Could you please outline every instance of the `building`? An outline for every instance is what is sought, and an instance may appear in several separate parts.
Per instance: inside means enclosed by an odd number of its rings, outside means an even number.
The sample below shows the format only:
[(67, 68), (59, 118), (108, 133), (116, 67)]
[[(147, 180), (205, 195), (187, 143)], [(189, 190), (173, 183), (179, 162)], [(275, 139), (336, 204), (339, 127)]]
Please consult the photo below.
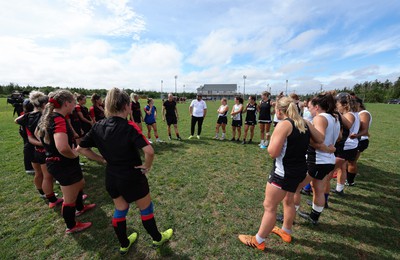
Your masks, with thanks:
[(197, 88), (197, 94), (199, 95), (201, 94), (204, 100), (218, 100), (224, 97), (228, 99), (234, 99), (234, 97), (238, 94), (237, 91), (237, 84), (204, 84), (204, 85)]

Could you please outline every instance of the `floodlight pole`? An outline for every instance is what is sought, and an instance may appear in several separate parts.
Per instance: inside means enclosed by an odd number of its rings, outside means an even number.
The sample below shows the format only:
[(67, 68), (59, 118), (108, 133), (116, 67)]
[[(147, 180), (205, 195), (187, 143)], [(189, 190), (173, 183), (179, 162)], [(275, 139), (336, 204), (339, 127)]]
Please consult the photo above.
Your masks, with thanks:
[(175, 94), (177, 94), (177, 80), (178, 76), (176, 75), (174, 76), (175, 80)]
[(285, 91), (286, 95), (287, 96), (288, 82), (288, 80), (286, 80), (286, 93)]
[(247, 76), (245, 75), (243, 75), (244, 84), (243, 91), (243, 99), (245, 99), (245, 83)]

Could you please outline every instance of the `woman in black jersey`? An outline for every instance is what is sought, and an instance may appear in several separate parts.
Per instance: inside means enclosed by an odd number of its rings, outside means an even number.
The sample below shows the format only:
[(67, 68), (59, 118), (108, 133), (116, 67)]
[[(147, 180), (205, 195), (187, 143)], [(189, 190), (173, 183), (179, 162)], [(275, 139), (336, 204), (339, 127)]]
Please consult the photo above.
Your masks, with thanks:
[(53, 208), (59, 204), (63, 201), (61, 198), (57, 198), (53, 190), (53, 177), (49, 173), (46, 166), (46, 157), (45, 150), (42, 144), (35, 135), (36, 128), (42, 116), (42, 111), (47, 103), (49, 98), (43, 93), (38, 91), (32, 91), (29, 96), (30, 101), (34, 107), (34, 111), (30, 113), (29, 112), (27, 125), (26, 129), (28, 137), (30, 143), (35, 146), (34, 156), (32, 161), (32, 165), (35, 171), (35, 177), (34, 179), (35, 185), (42, 197), (48, 199), (49, 203), (49, 208)]
[(131, 99), (131, 107), (130, 120), (136, 123), (140, 129), (141, 131), (142, 129), (142, 125), (143, 117), (138, 95), (134, 93), (131, 93), (130, 97)]
[(30, 142), (29, 144), (28, 136), (26, 130), (26, 129), (28, 118), (29, 113), (32, 112), (34, 108), (32, 104), (30, 103), (29, 99), (25, 99), (23, 103), (23, 111), (20, 116), (16, 118), (14, 122), (20, 126), (19, 131), (20, 135), (23, 139), (24, 147), (23, 149), (24, 161), (25, 170), (27, 174), (35, 174), (31, 161), (32, 161), (34, 154), (34, 147)]
[(75, 110), (80, 120), (81, 126), (84, 133), (84, 136), (90, 130), (93, 123), (93, 122), (90, 116), (88, 108), (85, 106), (86, 102), (86, 96), (82, 94), (76, 93), (75, 93), (77, 104), (75, 108)]
[(261, 97), (262, 99), (258, 108), (259, 110), (259, 118), (258, 122), (260, 126), (260, 131), (261, 137), (260, 135), (261, 140), (259, 145), (261, 148), (265, 148), (268, 146), (270, 138), (270, 134), (271, 118), (271, 110), (272, 104), (270, 98), (270, 93), (266, 91), (265, 91), (261, 93)]
[[(135, 202), (140, 211), (143, 226), (153, 239), (153, 245), (160, 246), (171, 238), (173, 231), (171, 228), (164, 232), (159, 233), (154, 217), (153, 208), (153, 204), (151, 200), (148, 182), (145, 174), (150, 170), (154, 156), (154, 150), (135, 123), (127, 120), (127, 116), (131, 113), (130, 104), (130, 100), (127, 93), (116, 88), (112, 88), (107, 94), (105, 101), (107, 118), (95, 124), (90, 131), (81, 141), (78, 151), (90, 159), (101, 162), (105, 160), (107, 162), (106, 173), (106, 188), (114, 203), (115, 207), (114, 215), (112, 221), (113, 227), (121, 246), (119, 251), (123, 255), (127, 253), (130, 247), (137, 238), (137, 233), (135, 232), (128, 237), (126, 233), (126, 216), (129, 209), (130, 203)], [(142, 164), (139, 148), (144, 152), (145, 161)], [(90, 147), (97, 147), (101, 155), (95, 154)]]
[[(246, 106), (244, 110), (244, 113), (246, 113), (245, 124), (244, 134), (244, 138), (242, 144), (248, 144), (252, 143), (252, 140), (254, 136), (254, 130), (255, 126), (257, 123), (256, 115), (258, 108), (257, 103), (256, 105), (256, 100), (255, 96), (250, 96), (249, 98), (249, 102)], [(248, 142), (246, 142), (247, 134), (250, 127), (250, 138)]]
[[(239, 235), (239, 240), (246, 245), (261, 250), (265, 250), (265, 239), (271, 232), (275, 233), (279, 233), (280, 229), (275, 227), (277, 207), (280, 202), (284, 199), (285, 220), (292, 223), (295, 215), (295, 211), (293, 198), (298, 186), (306, 176), (307, 169), (305, 156), (311, 138), (316, 143), (321, 143), (323, 140), (322, 136), (310, 123), (303, 120), (297, 110), (294, 102), (291, 98), (283, 97), (277, 101), (275, 110), (279, 119), (282, 120), (277, 126), (271, 138), (271, 143), (269, 144), (268, 151), (271, 157), (274, 158), (274, 164), (265, 189), (264, 212), (258, 232), (255, 236), (247, 235)], [(292, 230), (283, 230), (289, 234)]]
[(94, 93), (91, 98), (92, 104), (93, 104), (91, 108), (90, 106), (90, 116), (93, 122), (94, 123), (99, 121), (105, 118), (104, 107), (104, 105), (101, 96), (95, 93)]
[(74, 96), (69, 91), (63, 90), (57, 90), (51, 97), (43, 113), (43, 117), (38, 126), (38, 134), (46, 151), (46, 164), (50, 173), (59, 183), (64, 196), (64, 201), (62, 209), (62, 214), (67, 227), (66, 233), (75, 233), (86, 229), (91, 226), (91, 222), (82, 223), (75, 221), (75, 217), (81, 215), (85, 212), (95, 207), (95, 204), (83, 205), (83, 194), (82, 190), (85, 182), (84, 181), (81, 168), (79, 162), (79, 155), (74, 148), (74, 142), (72, 130), (66, 121), (65, 116), (72, 112), (76, 104)]

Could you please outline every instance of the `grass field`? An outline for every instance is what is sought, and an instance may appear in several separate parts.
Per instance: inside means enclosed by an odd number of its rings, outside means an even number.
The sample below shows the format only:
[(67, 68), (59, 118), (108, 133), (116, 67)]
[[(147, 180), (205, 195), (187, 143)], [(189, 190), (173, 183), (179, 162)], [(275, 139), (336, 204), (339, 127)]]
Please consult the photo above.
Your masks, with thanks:
[[(312, 226), (298, 218), (294, 227), (293, 243), (286, 244), (272, 234), (267, 242), (268, 252), (256, 251), (241, 244), (236, 237), (241, 233), (256, 234), (263, 211), (262, 204), (267, 177), (273, 163), (266, 151), (258, 149), (259, 131), (255, 136), (255, 144), (244, 146), (238, 143), (212, 140), (218, 103), (208, 102), (209, 112), (204, 124), (201, 140), (187, 140), (190, 128), (188, 104), (179, 104), (180, 119), (179, 127), (183, 141), (170, 141), (154, 145), (156, 156), (152, 170), (148, 176), (155, 209), (155, 217), (161, 230), (172, 228), (176, 231), (172, 241), (158, 250), (151, 247), (151, 239), (141, 224), (138, 210), (132, 206), (127, 218), (129, 232), (135, 230), (139, 232), (139, 239), (126, 258), (135, 259), (155, 259), (159, 258), (180, 259), (375, 259), (400, 259), (400, 159), (399, 137), (400, 121), (400, 105), (367, 104), (373, 116), (370, 146), (362, 155), (359, 162), (359, 175), (356, 179), (357, 186), (345, 189), (346, 198), (330, 197), (330, 209), (324, 210), (318, 226)], [(97, 204), (97, 208), (79, 218), (85, 221), (92, 221), (93, 225), (89, 230), (79, 234), (66, 235), (64, 222), (60, 214), (60, 207), (50, 211), (37, 195), (32, 181), (33, 177), (24, 173), (22, 155), (22, 140), (18, 134), (18, 127), (13, 123), (12, 108), (4, 99), (0, 99), (0, 188), (0, 259), (119, 259), (118, 244), (111, 225), (113, 205), (104, 187), (104, 168), (83, 158), (86, 183), (85, 191), (89, 196), (88, 201)], [(167, 140), (166, 126), (159, 117), (158, 124), (161, 139)], [(302, 209), (308, 209), (303, 196)], [(161, 110), (161, 103), (158, 99), (155, 106)], [(229, 126), (228, 139), (232, 135)]]

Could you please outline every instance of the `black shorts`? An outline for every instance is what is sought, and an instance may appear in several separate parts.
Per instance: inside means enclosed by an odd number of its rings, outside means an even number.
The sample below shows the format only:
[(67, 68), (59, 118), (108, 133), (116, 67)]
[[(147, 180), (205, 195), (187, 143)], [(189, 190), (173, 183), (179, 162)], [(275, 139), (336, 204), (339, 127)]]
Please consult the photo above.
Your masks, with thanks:
[(140, 173), (134, 173), (133, 179), (129, 180), (122, 179), (109, 175), (111, 174), (106, 174), (106, 189), (110, 196), (114, 199), (120, 196), (124, 198), (126, 202), (131, 203), (140, 199), (146, 196), (149, 192), (149, 187), (147, 179), (145, 175)]
[(328, 175), (331, 171), (333, 171), (335, 167), (335, 164), (321, 164), (307, 163), (308, 173), (312, 178), (319, 180), (323, 180), (327, 174)]
[(31, 162), (33, 163), (44, 164), (46, 163), (46, 156), (44, 148), (39, 150), (35, 148), (32, 160)]
[(146, 122), (145, 121), (146, 125), (150, 126), (156, 123), (155, 121), (153, 122)]
[(135, 123), (141, 123), (142, 121), (141, 122), (141, 118), (140, 114), (133, 114), (133, 119)]
[(225, 116), (219, 116), (217, 120), (217, 124), (227, 124), (227, 117)]
[(282, 177), (276, 174), (275, 171), (274, 166), (273, 169), (270, 174), (268, 180), (269, 183), (276, 187), (289, 192), (295, 193), (300, 183), (305, 179), (306, 175), (306, 171), (294, 175)]
[(354, 161), (357, 155), (358, 149), (359, 148), (356, 148), (348, 150), (343, 150), (342, 153), (337, 155), (336, 157), (338, 157), (348, 161)]
[(245, 121), (245, 125), (253, 126), (257, 124), (257, 122), (255, 121)]
[(78, 160), (68, 165), (56, 162), (50, 161), (47, 160), (46, 164), (49, 172), (60, 184), (62, 186), (68, 186), (76, 183), (82, 180), (83, 178), (82, 170)]
[(359, 141), (359, 143), (357, 149), (360, 152), (362, 152), (368, 148), (369, 144), (369, 139), (367, 139)]
[(172, 125), (173, 123), (173, 125), (177, 124), (177, 117), (175, 116), (171, 116), (173, 117), (166, 117), (166, 121), (168, 126)]
[(242, 125), (242, 120), (232, 120), (232, 124), (230, 124), (234, 127), (241, 127)]
[(272, 121), (270, 120), (265, 120), (259, 119), (258, 122), (260, 124), (271, 124)]

